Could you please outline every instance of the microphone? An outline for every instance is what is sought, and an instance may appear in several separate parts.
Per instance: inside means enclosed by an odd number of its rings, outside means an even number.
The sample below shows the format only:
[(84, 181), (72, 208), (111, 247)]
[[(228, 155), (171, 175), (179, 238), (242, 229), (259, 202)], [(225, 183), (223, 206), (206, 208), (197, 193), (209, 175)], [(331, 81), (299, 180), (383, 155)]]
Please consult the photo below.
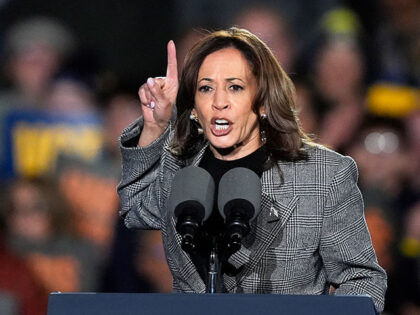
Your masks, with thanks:
[(240, 249), (242, 239), (249, 233), (250, 229), (249, 223), (258, 215), (261, 209), (261, 186), (260, 179), (256, 173), (247, 168), (239, 167), (232, 169), (224, 174), (219, 183), (218, 202), (218, 208), (221, 215), (224, 218), (226, 227), (226, 235), (228, 242), (228, 247), (233, 253)]
[(207, 220), (211, 213), (213, 208), (215, 185), (214, 181), (210, 174), (202, 168), (193, 166), (189, 166), (179, 170), (175, 175), (172, 184), (172, 190), (169, 199), (169, 207), (176, 219), (176, 229), (182, 238), (182, 249), (189, 253), (195, 249), (195, 234), (203, 221)]

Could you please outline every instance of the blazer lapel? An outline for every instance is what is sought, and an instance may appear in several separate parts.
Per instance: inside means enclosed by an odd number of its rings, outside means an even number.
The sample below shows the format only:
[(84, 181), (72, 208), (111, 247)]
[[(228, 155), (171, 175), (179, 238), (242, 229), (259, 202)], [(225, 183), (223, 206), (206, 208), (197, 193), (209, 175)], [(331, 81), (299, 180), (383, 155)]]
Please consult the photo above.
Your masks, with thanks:
[(192, 159), (188, 161), (188, 165), (198, 166), (208, 146), (208, 141), (200, 150)]
[(295, 208), (298, 198), (286, 188), (280, 175), (276, 168), (271, 168), (264, 172), (261, 179), (262, 187), (261, 212), (251, 226), (251, 232), (243, 241), (240, 250), (231, 256), (228, 262), (241, 271), (235, 277), (224, 275), (224, 280), (228, 291), (230, 291), (236, 286), (255, 268), (270, 245), (279, 234)]
[[(168, 210), (167, 215), (170, 216), (166, 218), (165, 222), (170, 222), (167, 231), (167, 237), (165, 237), (167, 241), (168, 261), (176, 265), (176, 269), (179, 270), (178, 274), (181, 279), (191, 288), (191, 292), (200, 293), (205, 293), (206, 287), (189, 255), (182, 250), (182, 238), (176, 231), (176, 223), (172, 215)], [(193, 158), (185, 162), (179, 160), (170, 153), (167, 162), (165, 165), (172, 171), (171, 178), (182, 166), (193, 165), (198, 166), (207, 146), (207, 144)]]
[(198, 272), (194, 264), (188, 254), (181, 249), (182, 240), (181, 236), (176, 232), (176, 226), (174, 218), (173, 218), (168, 218), (171, 222), (169, 228), (168, 235), (167, 239), (170, 245), (167, 247), (169, 252), (168, 259), (171, 262), (176, 265), (176, 269), (178, 270), (177, 276), (191, 288), (190, 292), (199, 293), (205, 293), (206, 289), (205, 285)]

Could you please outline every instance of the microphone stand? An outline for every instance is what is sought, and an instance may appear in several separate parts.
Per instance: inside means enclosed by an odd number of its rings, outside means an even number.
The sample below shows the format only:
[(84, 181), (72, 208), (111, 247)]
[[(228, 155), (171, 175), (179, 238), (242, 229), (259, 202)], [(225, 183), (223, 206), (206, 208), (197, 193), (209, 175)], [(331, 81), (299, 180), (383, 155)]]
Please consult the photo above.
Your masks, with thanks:
[(207, 293), (216, 293), (217, 291), (217, 282), (219, 266), (219, 262), (217, 253), (215, 248), (212, 248), (210, 255), (209, 265), (208, 280), (207, 289)]
[[(210, 294), (226, 292), (221, 278), (224, 272), (231, 274), (239, 272), (239, 270), (235, 271), (233, 266), (229, 265), (227, 261), (229, 257), (240, 249), (243, 237), (249, 233), (250, 228), (249, 223), (243, 220), (241, 216), (237, 215), (228, 220), (228, 231), (226, 231), (223, 237), (219, 236), (214, 236), (212, 239), (212, 245), (209, 258), (208, 273), (208, 278), (206, 288), (206, 293), (210, 293)], [(221, 250), (220, 257), (219, 256), (219, 250)]]
[(217, 242), (216, 238), (213, 238), (213, 243), (212, 248), (210, 252), (209, 260), (208, 279), (206, 288), (207, 292), (212, 294), (217, 293), (221, 293), (222, 289), (220, 283), (220, 273), (221, 267), (218, 253), (218, 249)]

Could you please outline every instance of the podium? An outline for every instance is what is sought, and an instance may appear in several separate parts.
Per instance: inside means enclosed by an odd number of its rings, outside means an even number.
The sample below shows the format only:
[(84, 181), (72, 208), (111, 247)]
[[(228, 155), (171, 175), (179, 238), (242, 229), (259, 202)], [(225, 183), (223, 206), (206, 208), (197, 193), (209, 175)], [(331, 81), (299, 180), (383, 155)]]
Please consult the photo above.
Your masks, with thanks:
[(50, 293), (48, 307), (48, 315), (85, 315), (90, 314), (113, 315), (121, 314), (128, 315), (160, 315), (164, 314), (201, 315), (240, 315), (255, 314), (308, 315), (326, 314), (343, 315), (377, 315), (375, 308), (370, 296), (338, 296), (316, 295), (287, 295), (265, 294), (184, 294), (180, 293), (166, 294), (137, 293)]

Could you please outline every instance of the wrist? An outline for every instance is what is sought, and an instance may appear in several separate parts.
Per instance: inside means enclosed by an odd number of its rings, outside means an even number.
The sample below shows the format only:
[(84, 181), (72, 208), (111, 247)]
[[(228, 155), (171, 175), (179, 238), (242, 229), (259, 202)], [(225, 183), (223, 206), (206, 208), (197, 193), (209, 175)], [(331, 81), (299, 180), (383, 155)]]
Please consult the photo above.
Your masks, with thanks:
[(169, 123), (169, 121), (163, 121), (159, 122), (152, 122), (154, 123), (148, 122), (144, 122), (143, 131), (146, 131), (154, 133), (162, 133), (167, 127)]
[(166, 122), (166, 123), (159, 124), (159, 123), (144, 124), (138, 143), (139, 148), (140, 147), (144, 147), (150, 144), (162, 135), (165, 131), (169, 123), (170, 122)]

